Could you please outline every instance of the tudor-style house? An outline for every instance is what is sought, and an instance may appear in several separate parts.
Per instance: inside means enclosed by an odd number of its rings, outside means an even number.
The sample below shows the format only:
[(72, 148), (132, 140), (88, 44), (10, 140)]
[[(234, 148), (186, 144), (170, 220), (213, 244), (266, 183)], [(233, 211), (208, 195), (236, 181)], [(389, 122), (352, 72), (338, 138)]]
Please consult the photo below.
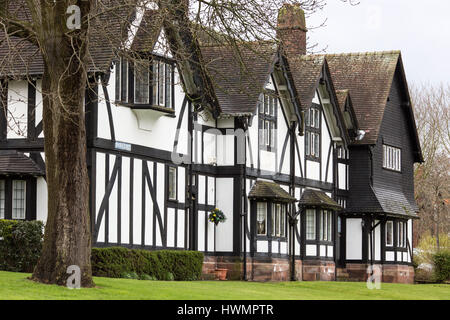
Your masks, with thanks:
[[(140, 56), (132, 59), (126, 50), (113, 51), (100, 39), (92, 39), (86, 102), (87, 157), (90, 182), (90, 208), (93, 245), (98, 247), (119, 246), (148, 249), (196, 250), (205, 253), (204, 272), (227, 267), (229, 278), (255, 280), (306, 280), (367, 279), (369, 265), (381, 267), (383, 281), (412, 283), (414, 274), (412, 263), (412, 221), (417, 218), (414, 198), (413, 163), (423, 162), (400, 51), (328, 55), (307, 55), (306, 50), (306, 25), (303, 11), (297, 6), (285, 5), (279, 12), (278, 36), (281, 46), (271, 42), (239, 43), (240, 59), (236, 59), (235, 50), (205, 37), (198, 40), (202, 60), (217, 101), (215, 113), (193, 103), (171, 48), (172, 44), (156, 11), (137, 12), (134, 18), (138, 31), (128, 33), (127, 46)], [(16, 52), (5, 42), (0, 42), (0, 107), (0, 219), (46, 220), (47, 200), (42, 123), (42, 85), (43, 63), (34, 46), (11, 38), (23, 55), (20, 61), (11, 58)], [(228, 219), (216, 226), (207, 219), (214, 207), (222, 210)]]

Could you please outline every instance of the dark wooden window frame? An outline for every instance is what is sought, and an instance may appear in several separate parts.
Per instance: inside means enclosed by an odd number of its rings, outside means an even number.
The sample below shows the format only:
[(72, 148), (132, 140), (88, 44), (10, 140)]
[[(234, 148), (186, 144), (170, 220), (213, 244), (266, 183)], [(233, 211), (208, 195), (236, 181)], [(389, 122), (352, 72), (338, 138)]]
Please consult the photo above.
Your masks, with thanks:
[[(120, 58), (115, 61), (116, 65), (116, 73), (118, 70), (121, 74), (116, 74), (115, 86), (116, 90), (115, 99), (115, 104), (139, 110), (153, 110), (163, 112), (171, 115), (175, 115), (175, 70), (176, 66), (175, 61), (158, 55), (143, 55), (141, 59), (148, 59), (149, 63), (149, 86), (148, 103), (135, 103), (135, 68), (134, 63), (130, 65), (129, 61), (124, 58)], [(171, 99), (169, 106), (165, 105), (166, 106), (157, 105), (153, 104), (153, 85), (154, 81), (153, 76), (153, 61), (159, 61), (171, 65), (171, 81), (170, 85), (171, 89), (170, 95)], [(128, 66), (127, 71), (127, 98), (125, 101), (122, 96), (123, 90), (122, 90), (124, 82), (122, 71), (123, 71), (122, 64), (124, 60), (126, 61)], [(167, 91), (167, 79), (164, 86)], [(167, 93), (164, 94), (166, 99)]]
[[(320, 105), (316, 104), (315, 105), (314, 102), (308, 110), (309, 124), (305, 119), (305, 144), (304, 142), (305, 148), (305, 154), (306, 160), (317, 162), (321, 163), (322, 149), (322, 138), (321, 134), (322, 124), (322, 111)], [(311, 152), (307, 152), (307, 148), (306, 147), (307, 145), (306, 140), (308, 137), (308, 132), (310, 138), (311, 134), (317, 134), (319, 137), (319, 156), (311, 155)], [(319, 126), (318, 128), (314, 127), (311, 126), (311, 109), (314, 109), (318, 111), (319, 117), (318, 122), (319, 120)], [(310, 139), (308, 144), (311, 151), (311, 144), (312, 139)]]
[(13, 192), (13, 180), (20, 180), (25, 181), (25, 219), (20, 219), (20, 221), (24, 221), (36, 220), (36, 201), (37, 179), (32, 176), (26, 176), (13, 175), (9, 176), (0, 176), (0, 180), (5, 180), (5, 213), (4, 220), (12, 220)]
[[(252, 203), (255, 207), (255, 212), (257, 215), (257, 203), (262, 202), (266, 203), (267, 212), (266, 221), (266, 235), (259, 235), (255, 233), (256, 240), (263, 241), (270, 241), (268, 240), (276, 241), (287, 242), (287, 233), (288, 227), (287, 222), (288, 224), (287, 218), (288, 214), (287, 213), (288, 208), (286, 203), (264, 199), (256, 200), (252, 201)], [(272, 210), (274, 204), (280, 204), (285, 207), (285, 217), (284, 228), (285, 228), (283, 237), (277, 236), (272, 235), (272, 227), (273, 223), (272, 218)], [(255, 215), (255, 231), (256, 229), (256, 224), (257, 218)]]
[[(334, 246), (335, 231), (336, 221), (337, 219), (335, 211), (326, 208), (316, 207), (309, 207), (304, 209), (304, 220), (302, 228), (302, 232), (304, 232), (305, 236), (305, 244), (321, 245), (325, 245)], [(321, 216), (321, 210), (326, 210), (330, 212), (332, 217), (330, 240), (325, 241), (320, 239), (320, 229), (322, 225)], [(313, 240), (311, 239), (307, 240), (306, 236), (307, 224), (307, 220), (306, 216), (307, 210), (315, 210), (315, 239)]]
[[(264, 151), (273, 152), (277, 152), (277, 132), (278, 128), (277, 124), (278, 118), (278, 107), (280, 104), (276, 91), (272, 90), (265, 90), (262, 103), (260, 105), (258, 112), (258, 131), (260, 136), (259, 139), (259, 149)], [(276, 101), (276, 106), (274, 106), (274, 113), (272, 116), (270, 113), (270, 105), (269, 108), (269, 114), (265, 113), (265, 96), (269, 96)], [(273, 131), (269, 131), (268, 136), (269, 141), (269, 145), (264, 144), (265, 131), (264, 126), (266, 121), (273, 125)], [(272, 139), (272, 135), (274, 135), (273, 141)], [(272, 145), (272, 140), (273, 142), (274, 145)]]
[[(177, 203), (179, 202), (178, 199), (179, 194), (178, 193), (178, 176), (179, 172), (178, 170), (178, 166), (167, 164), (166, 167), (165, 177), (166, 183), (165, 182), (166, 196), (166, 201), (169, 202), (173, 203)], [(175, 169), (175, 184), (176, 182), (175, 189), (175, 199), (171, 199), (170, 197), (169, 186), (170, 182), (169, 175), (170, 177), (169, 172), (171, 168)]]

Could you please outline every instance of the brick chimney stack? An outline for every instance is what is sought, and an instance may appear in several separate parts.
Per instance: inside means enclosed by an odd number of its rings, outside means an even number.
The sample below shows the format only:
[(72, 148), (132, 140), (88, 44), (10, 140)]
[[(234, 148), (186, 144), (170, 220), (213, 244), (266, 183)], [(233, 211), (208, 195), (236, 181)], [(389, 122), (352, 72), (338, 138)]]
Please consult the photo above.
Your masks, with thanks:
[(306, 55), (306, 35), (307, 31), (304, 10), (298, 5), (284, 4), (282, 8), (279, 10), (277, 36), (281, 42), (286, 54), (301, 55)]

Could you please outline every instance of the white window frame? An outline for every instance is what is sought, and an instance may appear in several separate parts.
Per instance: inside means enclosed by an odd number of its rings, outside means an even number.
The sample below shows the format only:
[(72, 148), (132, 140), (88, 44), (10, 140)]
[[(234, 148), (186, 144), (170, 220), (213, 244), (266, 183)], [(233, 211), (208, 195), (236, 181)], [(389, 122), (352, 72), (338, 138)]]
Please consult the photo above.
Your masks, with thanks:
[[(15, 220), (25, 220), (26, 218), (26, 181), (24, 180), (13, 180), (12, 183), (12, 219)], [(23, 185), (23, 198), (19, 199), (16, 198), (16, 190), (20, 190), (15, 186), (19, 183)], [(21, 208), (17, 208), (16, 205), (17, 205), (17, 201), (22, 201), (23, 203), (23, 207)], [(22, 209), (23, 210), (21, 214), (19, 216), (17, 212), (18, 209)]]
[(383, 145), (383, 168), (394, 171), (401, 172), (401, 150), (402, 149), (391, 146), (384, 144)]

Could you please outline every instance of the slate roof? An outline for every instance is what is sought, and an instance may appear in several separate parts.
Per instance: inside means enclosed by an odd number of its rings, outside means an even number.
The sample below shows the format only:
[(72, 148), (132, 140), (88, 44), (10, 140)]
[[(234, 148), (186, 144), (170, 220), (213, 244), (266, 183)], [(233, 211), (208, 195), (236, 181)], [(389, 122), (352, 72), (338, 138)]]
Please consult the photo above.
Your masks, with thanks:
[(400, 51), (387, 51), (385, 52), (361, 53), (339, 54), (328, 54), (326, 57), (333, 81), (334, 85), (337, 90), (349, 90), (351, 95), (353, 104), (356, 114), (360, 129), (365, 130), (366, 134), (363, 140), (358, 143), (365, 144), (375, 144), (381, 124), (397, 65), (400, 58)]
[(297, 55), (299, 56), (288, 55), (288, 59), (289, 69), (292, 75), (293, 80), (302, 108), (309, 108), (315, 95), (315, 92), (319, 82), (323, 66), (325, 62), (325, 55)]
[[(93, 30), (89, 36), (88, 62), (89, 60), (88, 72), (104, 72), (109, 70), (110, 64), (115, 54), (114, 49), (118, 47), (124, 40), (128, 33), (127, 28), (133, 13), (130, 7), (122, 6), (114, 6), (113, 9), (109, 10), (105, 13), (100, 14), (91, 20)], [(8, 76), (42, 75), (44, 71), (44, 65), (42, 57), (37, 47), (30, 42), (16, 37), (10, 37), (5, 41), (5, 33), (0, 30), (0, 76), (10, 75)], [(10, 12), (22, 20), (30, 20), (30, 14), (26, 6), (20, 1), (12, 1), (10, 4)], [(108, 0), (112, 6), (116, 2), (120, 5), (120, 0)]]
[(26, 156), (22, 153), (15, 151), (0, 151), (0, 175), (8, 175), (13, 174), (26, 175), (41, 176), (45, 175), (44, 170), (37, 165), (32, 159)]
[(412, 206), (405, 196), (403, 192), (394, 190), (377, 187), (373, 187), (374, 193), (381, 207), (381, 212), (383, 212), (396, 215), (418, 217), (415, 213), (418, 209), (416, 205)]
[(305, 189), (302, 195), (298, 205), (305, 207), (317, 207), (326, 208), (334, 210), (339, 210), (343, 208), (325, 193), (321, 191), (317, 190), (309, 189)]
[(256, 181), (256, 182), (250, 191), (248, 197), (250, 199), (269, 199), (277, 201), (286, 202), (294, 202), (297, 200), (293, 197), (276, 183), (265, 181)]
[(163, 21), (162, 17), (158, 10), (147, 10), (142, 18), (141, 23), (139, 27), (133, 40), (132, 47), (131, 45), (132, 50), (140, 52), (148, 51), (152, 51), (157, 41), (162, 29)]
[(202, 46), (201, 51), (209, 76), (210, 76), (223, 114), (230, 115), (253, 115), (256, 111), (260, 94), (263, 92), (265, 85), (268, 80), (276, 58), (277, 48), (273, 42), (252, 42), (244, 44), (236, 44), (236, 48), (228, 46)]

